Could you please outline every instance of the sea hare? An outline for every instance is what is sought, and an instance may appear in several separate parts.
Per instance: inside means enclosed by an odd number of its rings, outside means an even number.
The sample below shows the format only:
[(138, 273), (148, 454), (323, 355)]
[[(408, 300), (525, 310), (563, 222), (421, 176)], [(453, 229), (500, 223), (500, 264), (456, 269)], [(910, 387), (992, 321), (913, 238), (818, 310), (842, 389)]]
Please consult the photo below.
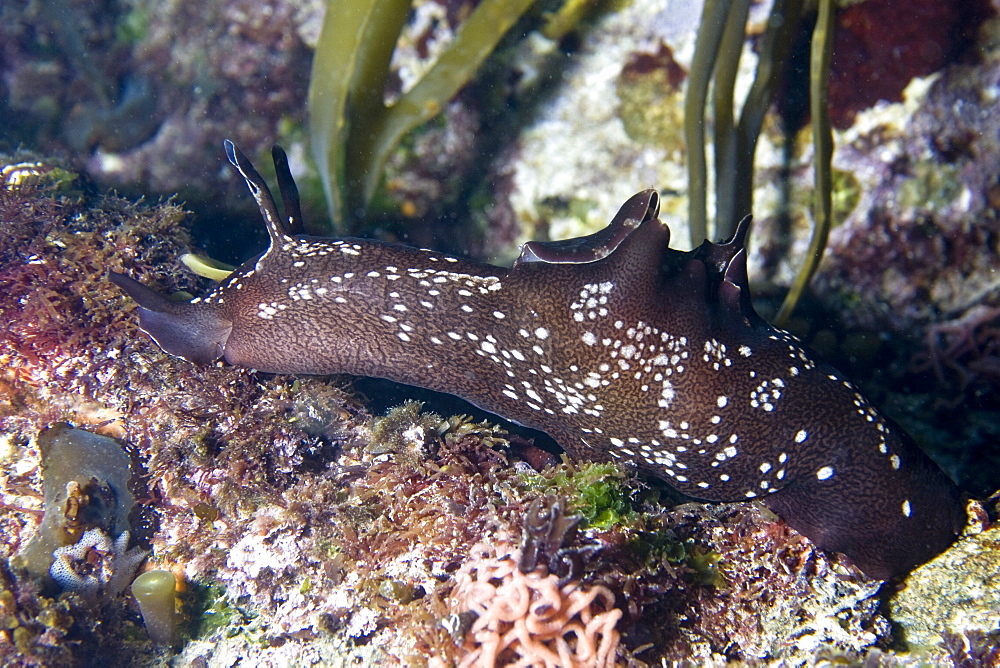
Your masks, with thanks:
[(495, 267), (440, 253), (369, 240), (302, 237), (298, 200), (283, 152), (276, 146), (274, 157), (287, 216), (281, 217), (265, 182), (242, 153), (227, 141), (226, 152), (259, 203), (271, 241), (266, 253), (247, 262), (206, 295), (182, 304), (172, 301), (122, 274), (110, 277), (139, 304), (140, 326), (166, 351), (202, 365), (223, 357), (229, 363), (268, 372), (375, 376), (455, 394), (487, 410), (548, 433), (574, 457), (628, 461), (695, 498), (719, 501), (759, 499), (821, 547), (844, 553), (867, 574), (881, 579), (898, 575), (949, 547), (965, 518), (963, 495), (901, 428), (883, 416), (837, 371), (818, 361), (791, 335), (770, 325), (755, 312), (750, 299), (744, 242), (749, 220), (741, 223), (732, 239), (683, 252), (669, 248), (670, 230), (658, 217), (658, 194), (647, 189), (627, 201), (605, 230), (576, 240), (526, 244), (512, 268)]

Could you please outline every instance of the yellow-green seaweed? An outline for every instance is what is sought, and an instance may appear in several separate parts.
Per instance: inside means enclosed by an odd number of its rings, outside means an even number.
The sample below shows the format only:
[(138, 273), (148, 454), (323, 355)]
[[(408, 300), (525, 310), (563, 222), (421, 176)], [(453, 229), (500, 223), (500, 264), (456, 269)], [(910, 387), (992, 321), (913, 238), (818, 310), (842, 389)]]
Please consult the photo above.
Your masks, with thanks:
[(752, 209), (753, 158), (765, 111), (770, 104), (777, 79), (789, 55), (802, 10), (802, 0), (776, 0), (759, 43), (759, 60), (753, 83), (743, 104), (739, 120), (734, 117), (736, 75), (744, 43), (749, 4), (746, 0), (707, 0), (699, 26), (685, 101), (685, 136), (688, 153), (690, 243), (695, 247), (708, 237), (707, 210), (707, 164), (705, 156), (705, 109), (710, 84), (713, 92), (715, 160), (716, 216), (715, 237), (721, 239), (732, 235), (737, 222)]
[(227, 278), (237, 267), (222, 262), (209, 257), (199, 255), (192, 253), (186, 253), (180, 256), (180, 261), (191, 271), (197, 275), (217, 281), (221, 281)]
[[(707, 236), (707, 194), (708, 190), (707, 167), (705, 152), (705, 109), (711, 77), (722, 38), (730, 2), (726, 0), (706, 0), (696, 37), (696, 45), (689, 74), (687, 91), (684, 104), (684, 119), (687, 154), (689, 211), (689, 224), (692, 246), (698, 246)], [(743, 48), (741, 41), (738, 48)]]
[(410, 8), (410, 0), (355, 0), (328, 3), (313, 63), (308, 102), (312, 150), (318, 168), (335, 229), (343, 231), (364, 212), (382, 178), (384, 163), (406, 133), (437, 115), (445, 105), (472, 76), (502, 38), (532, 4), (534, 0), (483, 0), (463, 22), (451, 42), (427, 73), (395, 102), (387, 106), (384, 94), (392, 56)]
[(602, 462), (571, 465), (565, 457), (563, 465), (539, 474), (524, 474), (523, 479), (530, 488), (549, 494), (554, 494), (567, 500), (567, 512), (583, 516), (583, 527), (606, 529), (615, 525), (634, 515), (628, 488), (625, 483), (626, 476), (615, 464)]
[(811, 122), (814, 150), (814, 196), (813, 209), (814, 227), (805, 259), (775, 318), (775, 324), (781, 326), (791, 314), (814, 274), (824, 253), (832, 222), (832, 164), (833, 142), (831, 123), (828, 110), (828, 81), (832, 51), (834, 19), (832, 0), (820, 0), (817, 20), (812, 37), (810, 64), (810, 102)]
[[(707, 217), (708, 178), (705, 151), (705, 109), (710, 86), (713, 92), (716, 203), (715, 238), (724, 239), (731, 236), (738, 221), (752, 210), (753, 160), (765, 112), (771, 100), (777, 79), (787, 61), (804, 9), (803, 0), (776, 0), (759, 43), (759, 60), (753, 83), (744, 102), (738, 122), (734, 119), (736, 74), (744, 42), (749, 0), (706, 0), (698, 30), (685, 101), (684, 120), (688, 167), (689, 225), (692, 245), (696, 246), (709, 237)], [(779, 327), (791, 313), (809, 282), (823, 254), (832, 218), (831, 191), (832, 134), (827, 107), (827, 92), (833, 22), (832, 1), (820, 0), (817, 23), (812, 35), (810, 71), (810, 99), (815, 157), (814, 229), (808, 254), (776, 318)]]

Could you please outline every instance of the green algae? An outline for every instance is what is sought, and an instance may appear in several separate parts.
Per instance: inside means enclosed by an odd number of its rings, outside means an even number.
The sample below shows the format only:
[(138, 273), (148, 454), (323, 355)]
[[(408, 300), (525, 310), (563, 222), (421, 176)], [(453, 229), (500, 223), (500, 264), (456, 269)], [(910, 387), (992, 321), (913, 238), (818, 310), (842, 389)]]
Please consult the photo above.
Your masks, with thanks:
[(149, 33), (151, 18), (151, 10), (144, 5), (131, 7), (114, 26), (115, 40), (122, 45), (137, 45), (146, 40)]
[(378, 584), (378, 594), (388, 600), (401, 604), (407, 604), (415, 600), (421, 593), (414, 584), (395, 579), (387, 579)]
[(643, 561), (647, 566), (658, 561), (664, 561), (674, 564), (684, 563), (687, 558), (692, 541), (679, 541), (662, 532), (648, 531), (639, 531), (629, 536), (627, 543), (629, 550)]
[(903, 210), (946, 210), (961, 197), (964, 186), (960, 168), (954, 165), (935, 162), (918, 162), (911, 166), (913, 177), (903, 181), (898, 192), (898, 206)]
[(832, 219), (834, 223), (845, 220), (857, 206), (861, 199), (862, 189), (857, 177), (849, 171), (834, 169), (831, 174), (832, 204), (833, 210)]
[(685, 563), (695, 572), (695, 583), (702, 585), (716, 587), (721, 587), (726, 584), (726, 580), (720, 568), (722, 560), (722, 555), (716, 551), (696, 545), (690, 548)]
[(224, 281), (237, 267), (208, 257), (192, 253), (184, 253), (179, 259), (188, 269), (199, 276), (218, 281)]
[(2, 178), (2, 186), (9, 190), (14, 190), (28, 187), (46, 190), (56, 195), (81, 196), (82, 192), (78, 187), (79, 175), (62, 167), (35, 161), (27, 161), (3, 165), (0, 171)]
[(572, 465), (564, 457), (564, 464), (560, 467), (548, 470), (540, 474), (528, 473), (521, 476), (524, 483), (541, 494), (555, 494), (566, 499), (568, 513), (582, 515), (584, 527), (607, 529), (635, 516), (630, 499), (630, 491), (626, 484), (626, 475), (613, 463), (588, 463)]
[(182, 597), (183, 609), (190, 622), (188, 629), (192, 639), (207, 639), (219, 630), (226, 629), (235, 624), (241, 624), (247, 621), (244, 612), (230, 604), (224, 585), (210, 583), (192, 583), (188, 585), (186, 593)]

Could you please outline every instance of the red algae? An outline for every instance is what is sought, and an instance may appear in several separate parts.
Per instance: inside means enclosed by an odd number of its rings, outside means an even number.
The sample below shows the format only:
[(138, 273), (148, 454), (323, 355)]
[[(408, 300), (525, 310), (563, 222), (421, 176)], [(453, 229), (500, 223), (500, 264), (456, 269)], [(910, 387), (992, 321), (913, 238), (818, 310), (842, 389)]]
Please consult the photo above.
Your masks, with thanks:
[(879, 101), (901, 102), (903, 90), (914, 77), (925, 76), (965, 57), (974, 43), (978, 27), (995, 12), (990, 3), (978, 0), (958, 3), (939, 0), (917, 0), (902, 6), (892, 0), (869, 0), (852, 4), (839, 13), (835, 33), (830, 78), (829, 106), (832, 125), (838, 129), (850, 128), (857, 113), (872, 106)]

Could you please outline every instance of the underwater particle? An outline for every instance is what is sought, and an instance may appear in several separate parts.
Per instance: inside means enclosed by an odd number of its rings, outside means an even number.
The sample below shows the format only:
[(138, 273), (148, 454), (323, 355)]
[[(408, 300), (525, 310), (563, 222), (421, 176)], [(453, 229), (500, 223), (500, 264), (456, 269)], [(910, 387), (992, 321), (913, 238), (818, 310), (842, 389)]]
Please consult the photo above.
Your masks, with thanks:
[[(44, 505), (44, 517), (34, 537), (15, 557), (15, 563), (26, 568), (31, 575), (48, 580), (56, 549), (69, 547), (78, 548), (87, 532), (97, 531), (107, 538), (108, 545), (101, 548), (106, 552), (111, 549), (110, 536), (127, 535), (129, 514), (136, 502), (127, 487), (132, 475), (129, 458), (116, 440), (80, 429), (76, 429), (65, 423), (58, 423), (40, 432), (37, 442), (41, 451)], [(97, 540), (96, 533), (89, 540)], [(89, 547), (99, 547), (98, 542)]]
[(131, 590), (139, 605), (143, 620), (150, 638), (156, 644), (170, 646), (175, 642), (177, 633), (176, 592), (176, 580), (172, 572), (165, 570), (151, 570), (138, 575), (132, 584)]
[(147, 552), (137, 547), (128, 549), (130, 533), (124, 530), (114, 541), (103, 529), (95, 528), (88, 531), (74, 544), (58, 548), (53, 553), (53, 561), (48, 574), (62, 590), (76, 593), (92, 603), (100, 596), (114, 597), (122, 591), (132, 579), (136, 569), (147, 556)]

